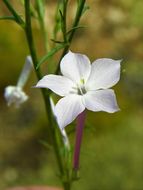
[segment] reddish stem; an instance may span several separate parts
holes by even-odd
[[[74,157],[73,164],[73,168],[76,172],[79,168],[79,165],[80,151],[82,139],[83,131],[85,120],[86,113],[84,110],[82,113],[78,115],[77,119],[76,132],[76,139],[75,144]]]

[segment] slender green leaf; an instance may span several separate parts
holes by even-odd
[[[56,53],[63,48],[69,44],[59,44],[58,46],[54,48],[50,51],[49,51],[48,55],[47,53],[44,57],[42,57],[37,66],[36,69],[38,69],[40,65],[46,61],[52,56]]]
[[[52,39],[50,40],[55,43],[62,44],[64,43],[64,41],[60,41]]]
[[[2,16],[1,15],[0,20],[11,20],[16,21],[15,17],[13,16]]]
[[[60,24],[61,28],[61,29],[64,35],[64,28],[65,30],[64,25],[64,18],[63,14],[61,10],[59,10],[61,21],[60,19],[61,23],[60,22],[61,26]]]
[[[86,26],[78,26],[74,27],[67,32],[66,34],[68,35],[74,30],[81,29],[82,28],[86,28]]]

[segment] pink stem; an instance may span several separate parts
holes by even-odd
[[[77,118],[76,133],[75,149],[74,153],[73,168],[73,169],[77,171],[79,168],[79,163],[80,151],[82,139],[83,131],[85,120],[86,113],[84,110],[83,112],[79,114]]]

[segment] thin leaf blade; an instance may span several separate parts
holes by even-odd
[[[36,68],[37,70],[41,65],[42,64],[45,62],[52,56],[60,50],[64,48],[64,47],[68,45],[66,44],[60,44],[54,48],[50,51],[49,52],[49,53],[42,57],[39,62]]]

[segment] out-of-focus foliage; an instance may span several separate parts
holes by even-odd
[[[115,88],[119,105],[122,111],[114,114],[100,113],[88,113],[81,154],[81,167],[80,180],[74,184],[74,190],[80,189],[85,190],[142,190],[143,186],[143,153],[142,149],[143,141],[143,49],[143,0],[95,0],[88,0],[90,10],[86,12],[81,24],[88,27],[79,29],[72,44],[71,50],[75,52],[79,52],[87,54],[92,60],[101,57],[108,57],[116,59],[123,59],[121,79],[119,83]],[[28,51],[26,40],[22,30],[12,21],[0,21],[0,189],[10,186],[32,184],[38,184],[59,185],[58,174],[55,178],[56,170],[56,164],[50,146],[46,149],[41,142],[49,141],[48,133],[43,101],[41,96],[39,90],[30,88],[37,82],[34,73],[31,77],[25,89],[30,98],[20,109],[8,108],[3,98],[4,87],[8,85],[15,85]],[[50,38],[52,38],[51,33],[53,26],[53,18],[55,5],[56,1],[47,1],[46,20]],[[42,55],[44,49],[37,24],[33,18],[36,42],[39,55]],[[74,1],[70,1],[68,14],[69,18],[69,25],[75,10]],[[73,125],[67,128],[72,146],[74,146],[74,128]],[[9,14],[1,1],[0,6],[1,10],[0,15]],[[24,11],[17,1],[13,1],[22,15]],[[54,68],[54,62],[49,68],[49,72],[52,72]],[[47,73],[47,65],[45,64],[44,69]],[[54,61],[58,62],[58,54]]]

